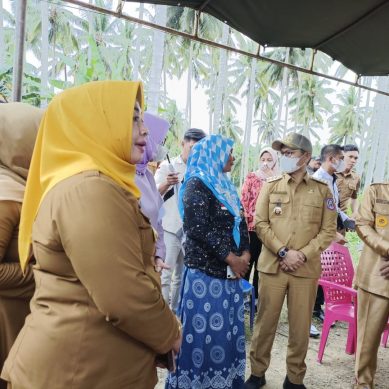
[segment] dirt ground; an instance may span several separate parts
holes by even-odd
[[[337,323],[335,327],[331,329],[324,355],[322,364],[316,362],[320,339],[311,339],[310,342],[306,361],[308,369],[304,382],[308,389],[352,389],[354,380],[354,356],[346,354],[345,350],[347,335],[347,325],[342,323]],[[286,372],[285,365],[287,342],[288,326],[284,319],[281,319],[273,347],[271,364],[266,374],[267,384],[262,388],[267,389],[281,389]],[[384,348],[380,346],[378,357],[378,367],[376,377],[376,389],[389,389],[389,348]],[[158,371],[159,379],[156,389],[164,389],[165,370]],[[248,356],[249,353],[251,333],[248,327],[246,350]],[[246,372],[246,379],[250,374],[250,368],[249,359],[247,359]],[[313,323],[321,330],[321,325],[317,322]]]

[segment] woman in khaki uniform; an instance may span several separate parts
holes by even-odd
[[[43,111],[37,108],[21,103],[0,104],[0,369],[1,369],[11,347],[24,323],[25,319],[29,312],[29,302],[34,292],[34,284],[32,268],[28,265],[24,276],[19,263],[18,246],[18,238],[20,215],[28,170],[30,163],[34,144],[39,124]],[[6,388],[6,383],[0,379],[0,389]]]
[[[30,170],[20,226],[19,245],[22,267],[25,267],[31,239],[37,263],[34,268],[36,291],[31,302],[31,312],[10,353],[1,376],[9,382],[12,389],[92,389],[153,388],[157,381],[155,362],[156,354],[178,349],[180,342],[179,324],[161,296],[159,275],[154,269],[154,234],[149,222],[140,212],[138,201],[140,194],[135,184],[135,164],[143,155],[147,133],[142,121],[143,91],[140,82],[105,81],[91,83],[68,90],[55,97],[48,107],[40,128]]]

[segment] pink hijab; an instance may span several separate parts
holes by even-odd
[[[272,166],[269,166],[271,173],[266,174],[260,167],[255,173],[261,180],[265,180],[270,177],[275,176],[279,174],[279,167],[278,156],[277,152],[270,147],[266,147],[261,150],[259,156],[259,160],[263,155],[264,153],[268,153],[272,156],[273,162]]]

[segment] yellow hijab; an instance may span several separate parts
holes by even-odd
[[[120,81],[100,81],[89,83],[66,90],[55,97],[49,105],[44,116],[39,129],[29,172],[21,215],[19,235],[19,252],[22,269],[26,268],[30,255],[32,226],[40,205],[48,191],[61,181],[78,173],[89,170],[97,170],[110,177],[122,187],[139,198],[140,192],[135,183],[135,165],[130,164],[130,155],[132,139],[132,130],[134,106],[137,99],[143,111],[143,87],[140,82]]]

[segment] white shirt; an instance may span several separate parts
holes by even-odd
[[[179,184],[169,187],[167,191],[162,196],[164,200],[164,207],[165,213],[162,220],[162,224],[164,231],[176,234],[182,230],[183,223],[178,210],[178,192],[186,170],[186,165],[180,156],[171,159],[171,163],[174,169],[178,174]],[[168,161],[164,160],[160,165],[155,174],[155,180],[158,190],[161,184],[166,183],[166,179],[169,173],[171,172]],[[175,192],[171,192],[172,189]]]
[[[311,176],[323,180],[327,182],[330,189],[334,198],[335,204],[337,209],[337,213],[341,216],[342,221],[349,219],[349,218],[346,213],[342,211],[339,207],[339,193],[338,188],[336,182],[336,177],[335,175],[331,175],[325,170],[321,167]]]

